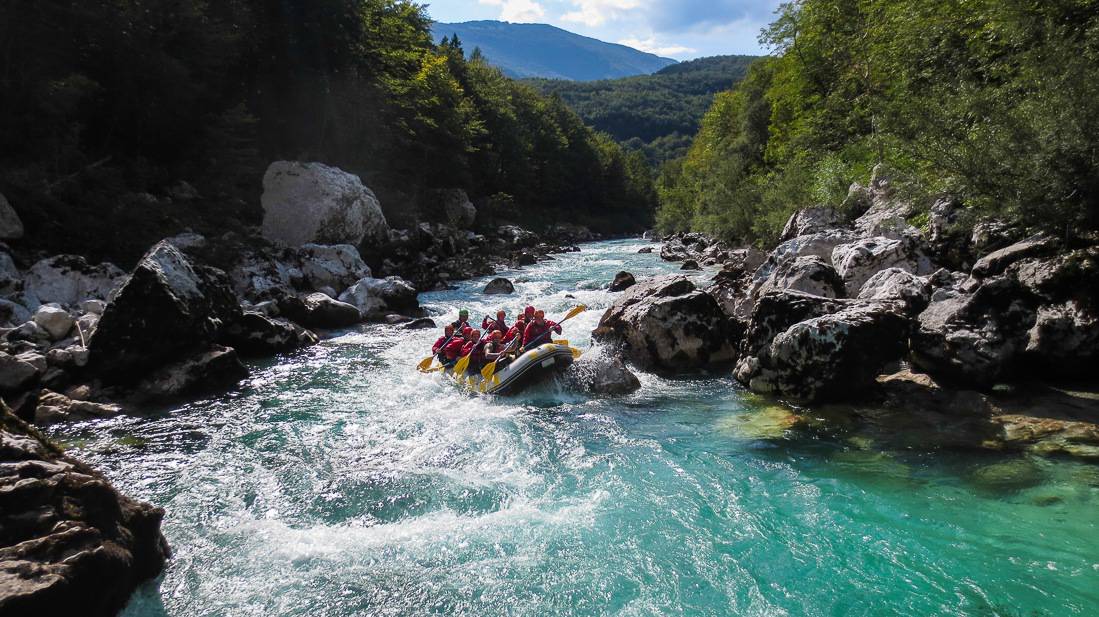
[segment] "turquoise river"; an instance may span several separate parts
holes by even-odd
[[[164,531],[175,552],[164,575],[137,592],[124,616],[572,615],[928,616],[1099,616],[1099,467],[1067,460],[880,449],[863,438],[784,432],[784,411],[745,392],[725,373],[671,379],[641,374],[643,389],[627,398],[592,398],[551,385],[514,399],[467,395],[440,377],[420,374],[413,367],[438,334],[373,325],[334,336],[313,349],[252,366],[253,374],[237,392],[151,415],[66,427],[53,432],[73,453],[104,470],[126,493],[167,508]],[[623,268],[640,277],[674,270],[634,240],[589,244],[576,253],[505,275],[517,281],[515,296],[481,296],[485,279],[463,283],[458,290],[420,296],[440,322],[465,305],[478,317],[500,306],[511,314],[532,302],[557,317],[579,302],[592,308],[568,324],[566,336],[586,351],[597,319],[614,298],[604,287]]]

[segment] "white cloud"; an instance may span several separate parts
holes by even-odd
[[[565,21],[580,23],[590,27],[596,27],[615,19],[622,13],[639,8],[641,4],[639,0],[572,0],[572,4],[576,10],[564,14],[561,19]]]
[[[646,39],[632,38],[623,39],[616,42],[620,44],[642,51],[662,56],[678,56],[693,53],[698,50],[689,47],[678,45],[660,45],[653,36]]]
[[[500,7],[500,14],[499,18],[504,21],[521,23],[539,21],[545,16],[545,9],[535,0],[478,0],[482,4]]]

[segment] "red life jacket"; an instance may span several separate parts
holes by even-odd
[[[549,342],[549,337],[543,335],[552,330],[561,333],[561,327],[555,323],[549,320],[544,320],[544,324],[540,325],[533,321],[528,325],[524,333],[523,342],[523,346],[525,347],[533,342],[540,345]]]
[[[461,354],[465,341],[458,337],[454,337],[443,349],[443,353],[448,361],[457,359]]]
[[[440,352],[440,351],[447,342],[450,337],[442,336],[435,342],[432,348],[433,353],[436,354]]]

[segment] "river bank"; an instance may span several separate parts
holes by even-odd
[[[471,397],[411,366],[435,334],[367,324],[277,360],[248,361],[252,374],[236,392],[171,408],[148,417],[119,417],[50,429],[75,455],[99,467],[126,492],[166,508],[165,533],[176,551],[162,580],[139,589],[125,616],[210,612],[347,615],[375,611],[418,615],[426,605],[447,613],[595,615],[618,611],[699,614],[884,612],[910,614],[1085,614],[1095,602],[1095,508],[1099,487],[1092,464],[1001,452],[934,451],[875,443],[858,434],[788,426],[789,409],[745,391],[727,372],[673,377],[638,371],[643,387],[627,397],[593,397],[551,387],[511,399]],[[458,289],[421,294],[421,305],[443,322],[462,305],[475,314],[537,303],[555,317],[580,302],[591,306],[565,332],[573,344],[586,350],[602,313],[620,297],[603,289],[619,269],[633,271],[639,280],[678,271],[679,266],[636,251],[649,243],[623,241],[590,245],[551,262],[500,273],[516,282],[515,296],[481,296],[487,277],[457,284]],[[700,285],[714,275],[713,269],[692,274]]]

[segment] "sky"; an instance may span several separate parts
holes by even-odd
[[[770,22],[781,0],[423,0],[428,6],[428,12],[434,20],[447,23],[487,19],[524,23],[546,23],[580,34],[680,60],[724,54],[747,54],[758,55],[766,53],[757,41],[760,30]]]

